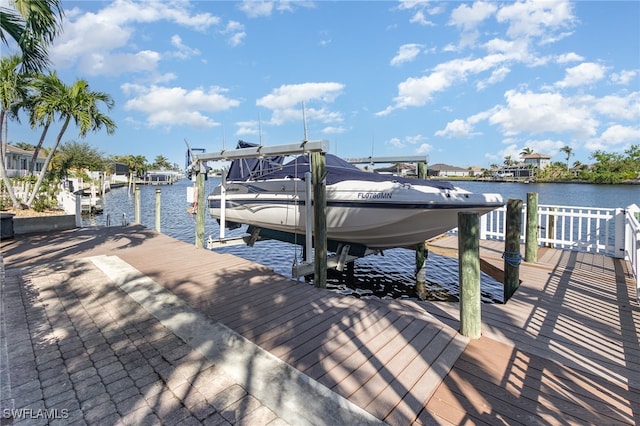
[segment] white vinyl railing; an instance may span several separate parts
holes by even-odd
[[[596,208],[538,205],[538,223],[539,227],[538,244],[544,246],[562,249],[598,253],[613,257],[626,259],[630,262],[640,299],[640,272],[639,268],[640,254],[640,226],[638,217],[640,210],[635,204],[624,209],[618,208]],[[481,217],[480,230],[480,238],[501,240],[505,239],[506,207],[502,207],[486,214]],[[526,203],[522,210],[522,219],[521,240],[523,244],[526,239]]]
[[[637,295],[639,302],[640,300],[640,271],[639,267],[640,255],[640,224],[639,220],[640,214],[640,208],[636,205],[632,205],[627,208],[625,214],[624,228],[625,242],[625,259],[629,260],[636,283]]]

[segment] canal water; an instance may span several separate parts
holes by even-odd
[[[329,274],[328,287],[333,291],[362,298],[415,298],[414,251],[405,249],[384,250],[383,255],[371,255],[356,261],[354,282],[349,283],[339,274]],[[489,192],[500,193],[504,199],[517,198],[526,201],[527,192],[538,192],[539,204],[609,208],[626,207],[634,203],[640,205],[640,185],[544,184],[501,183],[487,182],[465,182],[454,183],[473,192]],[[161,189],[161,232],[174,238],[193,244],[195,240],[195,217],[188,212],[187,189],[194,184],[185,178],[172,185],[140,187],[141,207],[141,224],[149,228],[155,228],[155,205],[156,189]],[[277,241],[261,241],[250,247],[239,245],[214,250],[223,253],[229,253],[272,268],[278,273],[290,277],[294,262],[301,261],[302,251],[298,246]],[[458,300],[459,294],[457,260],[430,253],[427,262],[427,287],[429,300]],[[133,195],[127,187],[113,189],[104,196],[104,214],[84,217],[83,226],[106,226],[134,222],[134,206]],[[501,303],[503,299],[503,285],[484,273],[481,277],[481,297],[484,303]],[[217,238],[219,234],[218,222],[206,214],[205,235]],[[206,192],[211,192],[220,181],[217,177],[206,181]],[[241,228],[233,231],[226,231],[226,236],[241,236],[245,230]]]

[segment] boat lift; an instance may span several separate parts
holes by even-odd
[[[327,255],[326,220],[325,212],[326,202],[325,159],[323,154],[329,150],[329,141],[309,141],[305,140],[299,143],[271,146],[262,146],[200,153],[192,152],[193,163],[189,166],[190,170],[196,174],[196,183],[199,196],[198,207],[196,215],[196,247],[204,247],[204,222],[205,208],[199,204],[204,204],[204,176],[207,171],[206,162],[211,161],[227,161],[236,159],[283,155],[292,155],[311,154],[311,162],[313,174],[309,173],[311,178],[306,179],[306,199],[305,262],[291,273],[295,276],[308,275],[311,263],[311,255],[313,248],[313,234],[315,229],[314,274],[314,280],[316,287],[326,287],[327,267],[328,260]],[[221,188],[220,236],[218,240],[210,239],[206,247],[210,248],[227,244],[233,244],[240,239],[245,242],[247,238],[251,243],[258,239],[258,233],[234,239],[225,239],[224,232],[226,224],[225,215],[225,193],[226,173],[224,173]],[[336,266],[341,267],[349,259],[349,246],[344,246],[337,255],[338,259]]]

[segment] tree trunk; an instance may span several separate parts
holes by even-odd
[[[6,119],[7,117],[5,109],[0,112],[0,137],[2,140],[0,144],[0,174],[5,185],[6,189],[14,208],[19,208],[20,204],[17,199],[14,192],[12,184],[8,176],[7,171],[5,167],[7,144],[7,132]]]
[[[41,149],[43,144],[49,127],[51,122],[49,120],[45,125],[39,141],[37,146],[35,147],[34,152],[32,156],[31,163],[29,166],[29,175],[32,176],[34,175],[35,168],[39,152]],[[41,171],[44,173],[45,168]]]
[[[71,118],[68,115],[57,137],[54,145],[48,155],[43,166],[43,169],[38,178],[27,203],[27,207],[30,208],[40,188],[49,165],[54,154],[67,128]]]

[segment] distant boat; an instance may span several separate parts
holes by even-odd
[[[504,205],[502,197],[498,194],[475,194],[443,181],[431,181],[365,172],[334,155],[326,154],[327,238],[332,241],[361,245],[374,249],[401,247],[412,247],[457,227],[458,212],[473,211],[481,215]],[[225,187],[225,216],[228,227],[241,224],[288,233],[305,235],[305,173],[310,171],[309,156],[302,155],[285,164],[282,156],[258,159],[237,159],[232,162],[226,182],[222,182],[208,197],[209,215],[219,219],[221,215],[221,185]],[[243,148],[255,145],[244,144]]]

